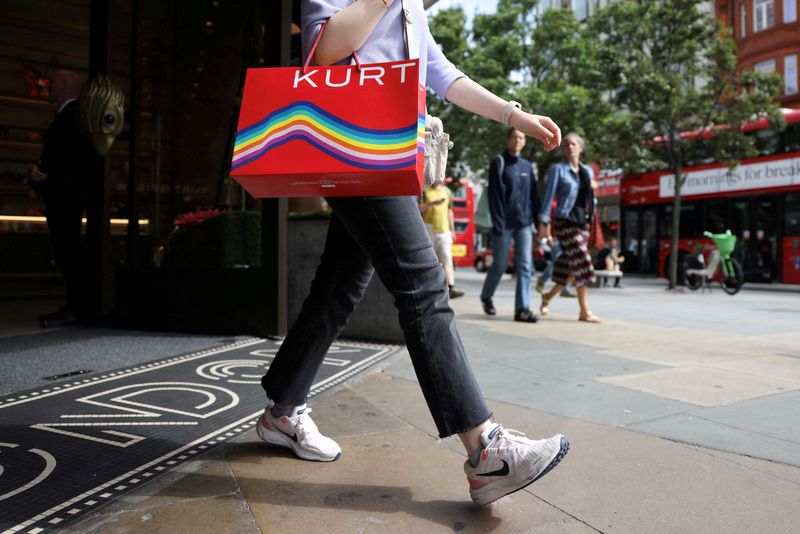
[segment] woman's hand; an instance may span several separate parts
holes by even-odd
[[[514,110],[511,119],[511,126],[523,133],[527,135],[535,138],[543,143],[545,151],[550,151],[560,146],[561,142],[561,133],[560,129],[549,117],[527,113],[520,110]]]

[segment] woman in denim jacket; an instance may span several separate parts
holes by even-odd
[[[588,248],[589,225],[594,209],[594,174],[591,168],[579,161],[584,149],[584,143],[581,137],[574,133],[569,133],[563,138],[562,151],[566,161],[553,165],[549,171],[539,218],[539,235],[545,237],[552,243],[551,224],[551,213],[553,200],[557,198],[557,205],[552,216],[555,236],[561,246],[562,252],[556,261],[553,269],[552,278],[556,285],[549,292],[542,295],[541,312],[542,316],[549,315],[549,302],[564,289],[571,275],[577,290],[580,309],[579,320],[592,323],[601,323],[600,319],[588,309],[587,286],[596,280],[591,258]]]

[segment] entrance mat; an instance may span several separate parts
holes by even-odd
[[[265,397],[259,381],[278,349],[278,341],[247,339],[228,345],[96,375],[81,375],[81,379],[0,398],[0,534],[23,532],[35,534],[61,527],[80,518],[150,480],[252,429],[264,408]],[[398,352],[402,347],[352,342],[337,342],[328,353],[309,395],[313,396],[342,382],[370,366]]]

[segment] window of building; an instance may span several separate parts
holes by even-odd
[[[776,64],[775,59],[769,59],[764,61],[759,62],[754,65],[754,72],[765,73],[774,73],[776,69]]]
[[[796,4],[797,0],[783,0],[783,15],[784,23],[788,23],[795,22],[797,19]]]
[[[790,95],[798,93],[798,78],[797,59],[797,55],[789,55],[784,57],[784,92],[786,95]]]
[[[746,36],[746,3],[742,2],[740,6],[740,37],[743,38]]]
[[[753,10],[754,14],[753,19],[753,28],[755,32],[761,31],[774,26],[774,0],[753,0]]]
[[[586,20],[589,14],[589,8],[587,0],[572,0],[571,4],[572,9],[577,20],[582,21]]]

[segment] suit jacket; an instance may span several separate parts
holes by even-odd
[[[77,100],[66,105],[57,115],[47,130],[38,166],[48,177],[36,187],[44,196],[46,203],[75,202],[84,202],[90,179],[94,173],[99,157],[91,143],[79,132],[76,119],[77,109]]]

